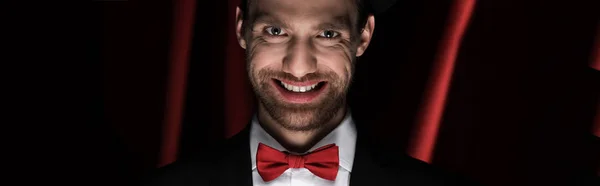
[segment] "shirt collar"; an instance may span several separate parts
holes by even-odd
[[[349,111],[340,124],[332,131],[312,147],[309,152],[328,144],[335,143],[339,148],[339,160],[341,167],[350,172],[352,168],[354,158],[356,141],[356,127]],[[286,149],[261,127],[255,114],[252,119],[250,133],[251,160],[252,164],[252,170],[256,169],[256,155],[259,142],[281,151],[286,151]]]

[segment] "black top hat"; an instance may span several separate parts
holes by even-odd
[[[374,14],[380,14],[384,12],[391,7],[392,7],[397,0],[368,0],[368,4],[370,4]]]

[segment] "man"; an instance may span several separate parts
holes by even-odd
[[[227,141],[188,160],[181,160],[163,168],[148,180],[149,185],[261,185],[276,186],[299,185],[340,186],[357,185],[466,185],[466,183],[425,163],[401,154],[401,150],[372,143],[366,133],[357,130],[346,102],[346,96],[353,75],[356,58],[364,54],[372,38],[375,26],[375,19],[366,0],[246,0],[236,11],[237,20],[236,31],[240,46],[246,50],[247,70],[258,101],[257,112],[246,129]]]

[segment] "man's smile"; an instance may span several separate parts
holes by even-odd
[[[324,90],[328,85],[327,81],[311,81],[297,82],[285,80],[276,79],[272,79],[271,84],[272,86],[276,87],[276,88],[284,100],[285,101],[293,103],[306,103],[310,102],[316,98],[324,92]]]

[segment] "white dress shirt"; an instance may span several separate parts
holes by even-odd
[[[273,180],[268,182],[264,182],[258,172],[256,164],[256,155],[259,142],[281,151],[288,151],[283,147],[269,134],[262,128],[258,122],[256,115],[252,119],[250,135],[250,144],[252,167],[252,177],[254,186],[307,186],[311,185],[326,186],[348,186],[354,158],[356,141],[356,129],[353,120],[348,112],[339,126],[337,127],[308,151],[309,152],[328,144],[335,143],[339,148],[339,164],[338,173],[334,181],[323,179],[313,174],[307,168],[291,168],[287,170],[280,176]]]

